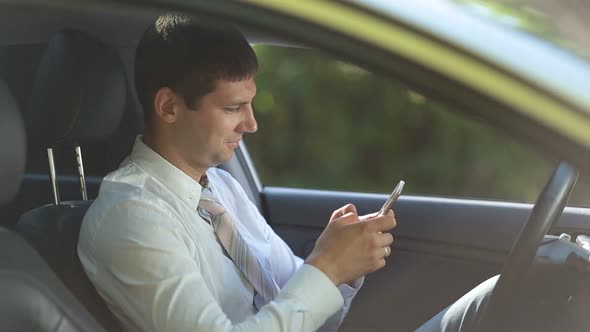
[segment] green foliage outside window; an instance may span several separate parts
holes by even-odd
[[[399,83],[373,74],[351,65],[337,61],[311,50],[270,46],[255,46],[261,67],[257,76],[258,92],[254,104],[259,127],[258,133],[246,136],[246,142],[264,185],[364,192],[389,192],[397,181],[403,178],[406,182],[405,193],[445,196],[485,198],[533,202],[549,175],[553,164],[527,148],[514,142],[503,134],[444,107],[416,93]]]

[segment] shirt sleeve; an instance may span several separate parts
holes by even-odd
[[[282,285],[281,282],[287,282],[291,276],[298,272],[301,267],[306,266],[301,258],[295,255],[286,243],[267,225],[268,230],[271,234],[270,238],[272,257],[271,257],[273,273],[280,286]],[[343,321],[350,308],[352,301],[358,292],[364,281],[364,276],[349,284],[344,284],[337,286],[343,300],[343,306],[327,320],[318,331],[336,331]],[[318,296],[316,293],[311,296]],[[319,273],[324,273],[318,270]],[[329,280],[326,275],[325,278]]]
[[[273,276],[279,287],[283,287],[290,279],[303,265],[303,259],[295,255],[282,238],[277,235],[260,213],[257,208],[250,200],[239,183],[232,178],[232,192],[236,194],[236,199],[240,201],[239,206],[245,206],[249,209],[248,214],[255,216],[258,222],[263,225],[266,236],[270,244],[270,266]],[[344,304],[341,309],[331,316],[325,324],[321,327],[320,331],[336,331],[343,321],[350,308],[351,303],[364,281],[364,276],[349,284],[338,285]],[[318,270],[319,273],[324,273]],[[315,294],[313,296],[319,296]]]
[[[283,286],[277,297],[254,315],[237,324],[231,323],[202,278],[199,263],[180,233],[170,222],[161,222],[172,217],[146,203],[137,202],[131,205],[127,203],[123,208],[113,209],[100,220],[101,226],[93,231],[93,241],[82,240],[78,250],[82,262],[90,278],[102,294],[121,311],[126,321],[130,321],[141,330],[186,332],[191,331],[316,331],[326,320],[343,306],[343,298],[338,290],[324,274],[310,265],[302,265]]]

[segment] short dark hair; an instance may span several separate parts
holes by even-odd
[[[235,81],[247,79],[255,75],[258,68],[257,58],[252,48],[242,34],[235,28],[228,26],[223,26],[202,25],[194,23],[190,17],[177,14],[165,14],[157,19],[144,33],[136,50],[135,65],[135,85],[138,97],[144,111],[144,119],[147,126],[151,126],[153,114],[153,102],[156,92],[163,87],[168,87],[182,96],[191,108],[197,109],[201,97],[213,91],[217,80],[224,79]]]

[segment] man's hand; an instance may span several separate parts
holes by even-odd
[[[393,241],[393,236],[388,231],[395,227],[396,221],[392,211],[383,216],[372,214],[359,217],[353,204],[349,204],[333,212],[328,225],[317,241],[313,251],[306,260],[306,263],[314,266],[323,272],[337,285],[351,282],[362,276],[375,271],[385,266],[385,257],[391,250],[390,246]]]

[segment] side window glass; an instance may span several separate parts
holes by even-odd
[[[386,193],[402,178],[406,181],[405,194],[492,199],[525,202],[534,202],[556,162],[546,160],[538,153],[486,125],[449,109],[413,91],[402,84],[329,57],[314,50],[269,46],[254,46],[261,65],[257,78],[258,93],[254,103],[259,129],[258,133],[246,136],[246,143],[264,185],[269,186]]]

